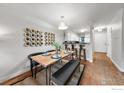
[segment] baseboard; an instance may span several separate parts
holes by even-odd
[[[32,76],[31,71],[28,71],[24,72],[21,74],[7,80],[2,82],[1,85],[12,85],[17,83],[23,80],[28,77]],[[37,66],[37,70],[38,72],[42,70],[44,68],[38,67]],[[34,70],[34,69],[33,68],[33,70]]]
[[[0,77],[0,85],[1,83],[1,82],[6,81],[9,79],[13,79],[12,78],[17,76],[21,74],[29,71],[28,67],[27,69],[15,70],[16,71],[10,74],[5,75]]]
[[[106,52],[100,52],[94,51],[94,53],[98,53],[107,54]]]
[[[86,60],[91,63],[93,62],[93,60],[89,59]]]
[[[113,59],[109,57],[109,58],[112,62],[117,68],[119,71],[124,72],[124,69],[119,66]]]

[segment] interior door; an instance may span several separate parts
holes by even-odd
[[[94,35],[94,46],[95,52],[107,52],[107,32],[105,31],[101,32],[95,32]]]

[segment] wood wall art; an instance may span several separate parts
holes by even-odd
[[[44,45],[42,44],[49,46],[47,45],[52,45],[53,43],[54,41],[55,43],[55,34],[53,33],[48,32],[44,32],[44,33],[38,30],[27,28],[26,28],[24,32],[24,46],[27,47],[36,47]]]
[[[45,45],[52,45],[53,43],[54,41],[55,43],[55,34],[47,32],[45,32],[44,35]]]
[[[43,36],[41,31],[36,30],[28,28],[26,28],[24,34],[24,42],[25,40],[24,46],[28,47],[31,46],[29,47],[34,47],[35,45],[35,47],[43,45]]]

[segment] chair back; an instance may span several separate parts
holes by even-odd
[[[56,50],[47,50],[49,51],[45,51],[48,52],[54,52]]]
[[[34,56],[46,53],[44,52],[36,52],[38,53],[33,53],[29,55],[28,54],[28,59],[32,60],[31,59],[31,57]]]
[[[28,54],[28,59],[29,59],[33,66],[39,65],[39,63],[38,63],[31,59],[33,58],[30,57],[42,54],[46,53],[44,52],[36,52],[38,53],[33,53],[29,55]]]

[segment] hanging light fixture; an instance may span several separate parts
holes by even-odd
[[[65,24],[64,20],[64,16],[59,17],[61,18],[61,21],[58,27],[59,30],[67,30],[68,28],[69,27]]]

